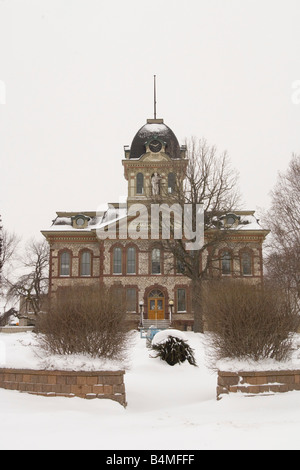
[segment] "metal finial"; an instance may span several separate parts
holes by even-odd
[[[154,75],[154,119],[156,119],[156,75]]]

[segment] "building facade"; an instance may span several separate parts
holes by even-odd
[[[189,278],[183,274],[178,262],[168,253],[163,250],[158,237],[149,237],[149,213],[143,218],[140,214],[156,196],[161,201],[174,191],[175,184],[181,184],[180,175],[184,174],[187,163],[187,151],[184,146],[180,146],[174,132],[160,119],[148,119],[146,123],[136,134],[130,147],[124,147],[124,157],[122,161],[125,177],[128,183],[128,194],[126,203],[108,204],[104,210],[89,212],[58,212],[52,226],[42,232],[50,244],[50,295],[54,297],[59,290],[71,285],[90,286],[105,285],[112,290],[112,295],[121,296],[125,300],[127,317],[136,325],[163,322],[178,328],[193,329],[193,314],[191,306],[191,283]],[[226,242],[221,242],[218,248],[218,256],[214,268],[214,275],[226,278],[242,279],[246,282],[261,282],[263,274],[262,246],[267,233],[259,224],[253,211],[240,211],[221,215],[222,223],[234,227],[232,234]]]

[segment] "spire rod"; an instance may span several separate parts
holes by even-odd
[[[156,75],[154,75],[154,119],[156,119]]]

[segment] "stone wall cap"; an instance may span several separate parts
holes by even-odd
[[[0,368],[0,373],[16,373],[29,375],[66,375],[87,376],[85,375],[94,376],[109,376],[124,375],[126,370],[111,370],[113,371],[105,370],[83,370],[79,371],[73,370],[65,370],[61,369],[59,370],[45,369],[39,370],[41,369],[26,369],[4,368]]]

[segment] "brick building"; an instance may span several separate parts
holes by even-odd
[[[143,323],[165,322],[184,329],[193,327],[193,315],[191,309],[191,295],[190,280],[182,273],[175,260],[171,260],[162,249],[157,239],[149,238],[149,227],[146,219],[144,228],[140,218],[134,216],[138,204],[147,204],[158,193],[161,200],[172,192],[187,164],[186,147],[180,146],[174,132],[160,119],[148,119],[146,123],[136,134],[130,147],[124,147],[124,175],[128,183],[128,197],[125,203],[108,204],[106,209],[89,212],[57,212],[57,216],[50,228],[42,231],[50,245],[50,295],[54,295],[61,288],[71,285],[98,285],[102,283],[111,288],[114,295],[122,295],[126,300],[127,315],[138,325],[142,319]],[[262,245],[268,232],[262,229],[252,211],[238,211],[234,213],[220,215],[220,221],[234,228],[228,243],[220,243],[219,255],[215,268],[216,275],[228,278],[243,279],[247,282],[261,282],[263,274]]]

